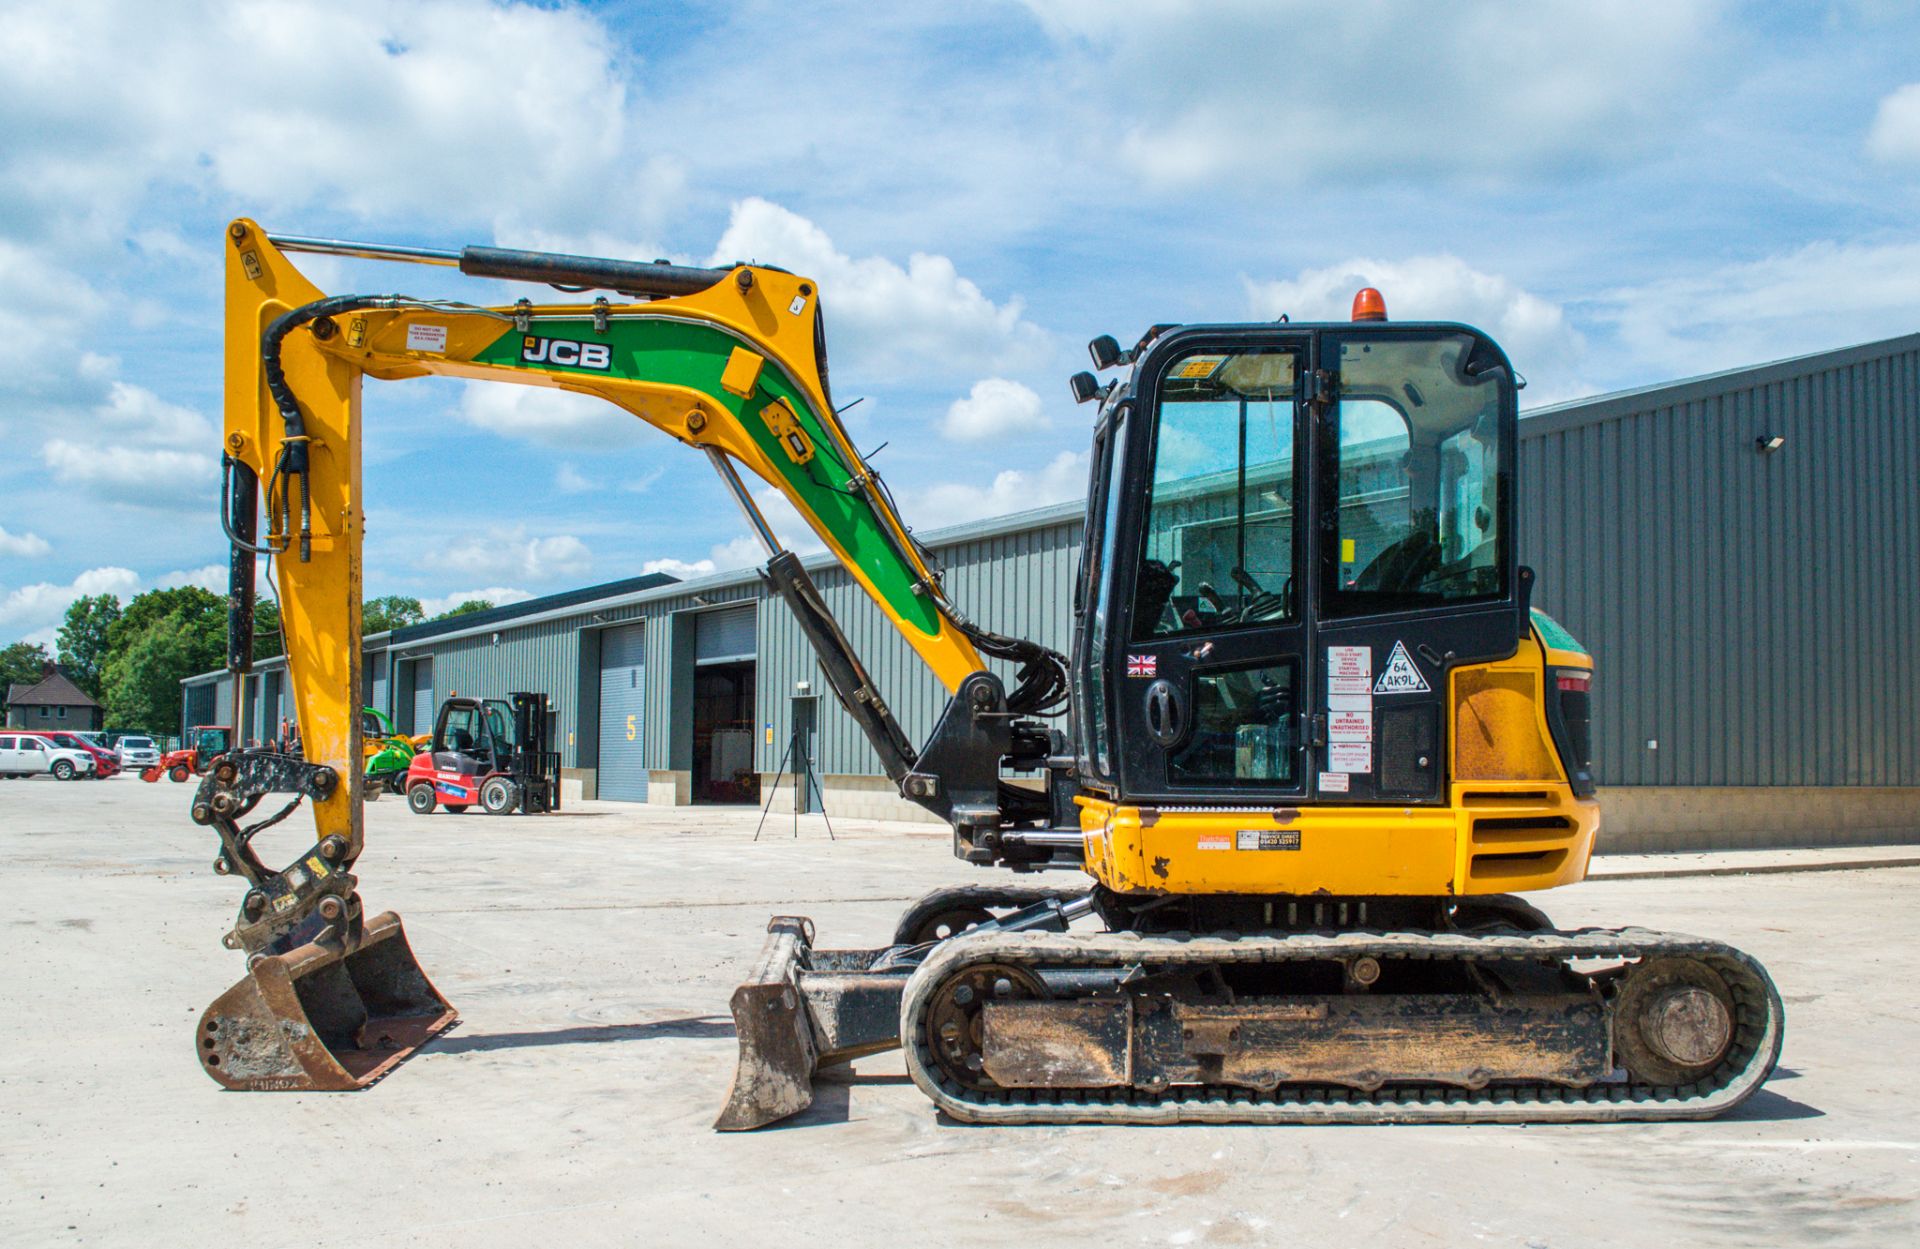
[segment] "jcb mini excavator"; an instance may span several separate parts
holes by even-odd
[[[1361,291],[1351,323],[1155,325],[1130,348],[1101,336],[1073,392],[1098,408],[1071,655],[994,632],[964,615],[836,416],[815,282],[762,264],[706,269],[472,247],[455,253],[272,236],[245,219],[228,230],[224,524],[233,545],[230,665],[245,696],[255,558],[272,558],[305,757],[230,753],[198,790],[192,813],[221,837],[216,868],[249,884],[228,945],[248,954],[250,974],[205,1013],[197,1035],[203,1065],[231,1088],[348,1088],[369,1082],[455,1018],[409,952],[396,916],[365,920],[352,868],[360,852],[361,381],[437,374],[555,387],[601,397],[709,458],[769,554],[762,576],[796,614],[829,683],[903,796],[949,821],[956,855],[982,867],[1091,876],[1092,886],[997,883],[937,891],[909,909],[884,949],[817,949],[808,919],[780,916],[732,1005],[741,1053],[720,1128],[754,1128],[807,1106],[817,1067],[898,1047],[917,1086],[955,1120],[997,1123],[1544,1121],[1701,1118],[1721,1113],[1758,1089],[1777,1060],[1784,1022],[1780,998],[1755,960],[1714,940],[1634,929],[1559,930],[1517,895],[1582,880],[1599,820],[1588,754],[1589,655],[1531,603],[1532,573],[1516,563],[1516,374],[1497,343],[1463,324],[1389,322],[1377,292]],[[952,694],[926,742],[911,743],[796,556],[782,548],[738,475],[741,468],[780,491]],[[450,266],[473,276],[608,292],[592,301],[477,307],[396,295],[323,295],[287,259],[301,251]],[[318,840],[285,869],[268,869],[250,839],[303,798],[312,804]],[[268,794],[290,801],[258,825],[239,821]]]

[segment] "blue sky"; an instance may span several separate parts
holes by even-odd
[[[559,4],[0,0],[0,432],[0,640],[47,640],[75,594],[224,581],[214,492],[219,408],[220,230],[241,213],[281,231],[443,246],[489,243],[707,263],[756,258],[821,281],[837,400],[865,399],[848,417],[915,525],[924,529],[1078,496],[1089,416],[1065,395],[1094,334],[1130,339],[1154,321],[1339,317],[1359,284],[1382,286],[1394,316],[1467,320],[1498,336],[1531,382],[1530,405],[1920,330],[1920,9],[1873,0],[1785,6],[1688,0],[1616,5],[983,0],[968,4]],[[535,390],[434,380],[368,385],[368,593],[504,600],[661,569],[686,575],[747,563],[755,548],[705,465],[620,414]],[[308,271],[326,290],[514,298],[431,270],[315,259]]]

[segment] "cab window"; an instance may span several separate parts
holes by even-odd
[[[1138,641],[1190,632],[1287,621],[1298,617],[1294,583],[1294,429],[1300,370],[1298,353],[1287,349],[1235,352],[1197,350],[1175,360],[1160,380],[1144,550],[1133,598],[1132,637]]]
[[[1502,529],[1503,502],[1511,481],[1508,452],[1502,445],[1502,400],[1508,374],[1501,368],[1470,372],[1467,366],[1476,341],[1467,334],[1431,338],[1342,341],[1339,348],[1333,472],[1338,487],[1335,538],[1328,553],[1329,609],[1335,615],[1407,609],[1439,602],[1500,598],[1506,594],[1506,536]]]

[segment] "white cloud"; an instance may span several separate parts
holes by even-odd
[[[107,399],[93,410],[93,423],[96,429],[145,446],[202,449],[218,443],[212,423],[198,412],[166,401],[146,388],[119,381],[109,383]]]
[[[1649,380],[1694,375],[1920,330],[1920,243],[1851,243],[1817,242],[1787,253],[1638,286],[1610,290],[1592,301],[1589,315],[1612,326],[1627,357],[1654,371]]]
[[[1912,83],[1899,88],[1880,100],[1866,143],[1867,151],[1876,159],[1891,163],[1920,163],[1920,83]]]
[[[1717,79],[1710,67],[1734,42],[1719,36],[1720,0],[1658,0],[1637,4],[1436,5],[1420,0],[1327,6],[1311,0],[1150,0],[1118,8],[1105,0],[1027,0],[1065,63],[1061,75],[1096,84],[1093,116],[1117,136],[1120,157],[1148,178],[1172,185],[1226,177],[1238,182],[1292,182],[1332,176],[1376,182],[1432,174],[1497,179],[1608,164],[1658,145],[1687,104]]]
[[[104,298],[84,279],[59,267],[45,254],[11,239],[0,238],[0,375],[8,392],[40,398],[71,395],[77,382],[83,391],[90,391],[89,380],[100,373],[107,362],[97,357],[89,358],[79,344],[85,341],[84,327],[107,306]],[[32,422],[40,405],[14,402],[0,418],[0,430],[19,419]],[[4,193],[0,191],[0,208],[4,208]]]
[[[598,484],[581,473],[570,463],[561,463],[556,470],[554,484],[556,489],[563,493],[570,494],[586,493],[599,489]]]
[[[262,208],[323,202],[369,217],[413,212],[444,218],[448,205],[476,205],[542,220],[584,215],[622,162],[627,91],[603,24],[580,9],[456,0],[390,5],[373,0],[191,0],[160,6],[123,0],[118,3],[27,3],[8,6],[8,101],[0,106],[0,125],[12,137],[0,159],[0,200],[37,213],[48,232],[111,233],[155,182],[180,182],[199,192],[221,191]],[[476,160],[474,143],[483,133],[486,156]],[[368,142],[369,124],[391,141]]]
[[[451,569],[478,577],[504,579],[512,578],[541,581],[576,578],[587,574],[593,561],[589,548],[574,535],[528,536],[524,527],[490,530],[486,535],[469,538],[432,557],[425,566]]]
[[[683,580],[706,576],[715,573],[719,567],[715,559],[709,558],[689,562],[673,558],[662,558],[647,561],[642,564],[640,571],[642,575],[661,573]]]
[[[113,593],[124,600],[138,589],[141,579],[130,568],[107,566],[82,571],[71,583],[60,585],[44,582],[22,586],[0,596],[0,637],[10,636],[43,644],[51,643],[68,607],[79,597]]]
[[[741,535],[727,542],[713,546],[711,559],[697,562],[712,565],[711,571],[728,571],[742,568],[762,566],[768,561],[764,548],[752,535]]]
[[[79,488],[102,500],[161,510],[211,509],[218,498],[218,465],[213,456],[189,452],[72,442],[55,438],[44,445],[41,454],[57,482]]]
[[[1021,300],[994,303],[945,256],[914,253],[904,266],[883,256],[854,258],[838,250],[824,230],[800,215],[756,197],[734,204],[731,223],[707,262],[764,261],[819,280],[837,374],[868,380],[1033,367],[1046,361],[1049,341],[1044,331],[1024,318]]]
[[[456,591],[440,597],[424,598],[420,600],[425,615],[429,618],[442,614],[467,601],[477,600],[489,602],[498,607],[529,600],[535,596],[525,591],[514,587],[492,586],[486,588]]]
[[[224,564],[209,564],[197,568],[167,572],[154,579],[152,588],[159,589],[193,586],[224,596],[229,588],[229,568]]]
[[[975,383],[966,397],[955,400],[949,407],[941,427],[947,437],[964,442],[981,442],[1048,428],[1050,423],[1044,412],[1040,396],[1029,387],[1016,381],[996,377],[983,379]]]
[[[1559,305],[1533,294],[1507,277],[1474,269],[1459,258],[1442,254],[1391,261],[1356,258],[1323,268],[1307,270],[1292,279],[1246,282],[1249,310],[1255,318],[1274,319],[1284,314],[1295,320],[1345,321],[1351,316],[1351,300],[1360,287],[1371,286],[1382,290],[1390,319],[1399,320],[1438,320],[1462,322],[1488,332],[1506,351],[1520,373],[1529,379],[1528,403],[1548,402],[1592,390],[1577,379],[1586,345]]]
[[[0,554],[20,558],[35,558],[47,554],[51,549],[49,544],[38,535],[30,532],[14,534],[0,526]]]
[[[469,424],[500,435],[573,450],[586,443],[599,446],[626,445],[642,440],[651,431],[637,418],[602,399],[546,386],[469,380],[462,392],[456,415]]]
[[[1090,461],[1086,452],[1062,452],[1039,471],[1004,469],[985,487],[949,482],[934,486],[910,500],[901,501],[915,530],[921,533],[934,528],[1005,515],[1085,496]]]

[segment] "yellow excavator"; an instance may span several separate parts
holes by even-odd
[[[1102,335],[1072,391],[1097,412],[1071,653],[995,632],[964,613],[835,413],[816,283],[765,264],[702,268],[477,247],[445,251],[271,235],[244,218],[228,227],[224,527],[232,546],[230,666],[245,698],[256,562],[271,560],[304,756],[230,752],[196,791],[192,816],[220,836],[216,867],[248,885],[227,945],[247,955],[249,973],[201,1017],[196,1042],[206,1072],[232,1089],[341,1089],[365,1086],[455,1020],[389,914],[367,919],[352,870],[361,847],[361,380],[450,375],[597,395],[709,458],[769,556],[761,575],[795,614],[831,687],[904,797],[947,820],[959,858],[1015,874],[931,894],[908,909],[885,948],[821,949],[805,917],[775,917],[755,968],[732,997],[739,1061],[718,1128],[755,1128],[805,1108],[819,1067],[898,1047],[915,1083],[953,1119],[991,1123],[1582,1121],[1712,1117],[1754,1093],[1777,1062],[1784,1020],[1780,996],[1755,960],[1715,940],[1629,928],[1562,931],[1517,895],[1583,880],[1599,820],[1588,747],[1591,658],[1530,600],[1534,575],[1516,562],[1516,373],[1495,341],[1459,323],[1390,323],[1378,291],[1361,290],[1350,322],[1154,325],[1129,349]],[[776,540],[740,472],[778,490],[952,694],[925,743],[910,742],[798,559]],[[288,258],[306,252],[455,267],[468,276],[555,286],[570,302],[481,306],[395,295],[325,295]],[[305,801],[317,840],[285,868],[269,868],[250,843]]]

